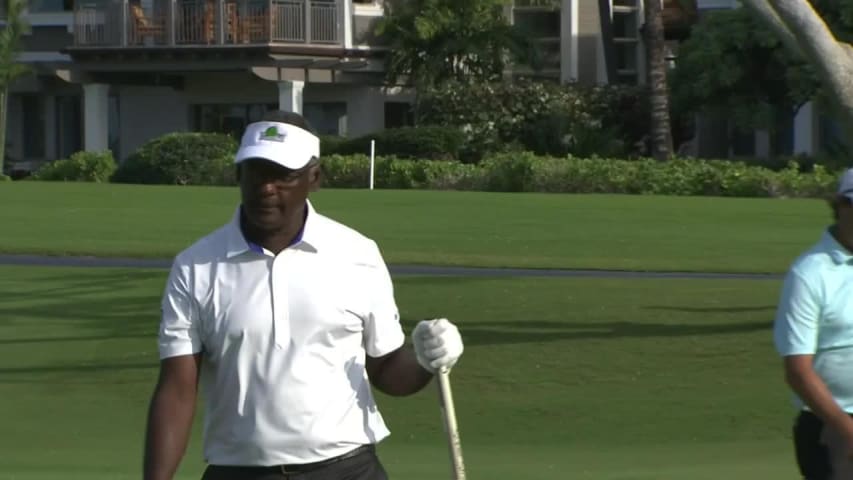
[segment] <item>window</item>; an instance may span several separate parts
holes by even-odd
[[[756,148],[755,134],[754,130],[748,129],[741,129],[733,126],[730,136],[731,148],[731,156],[740,157],[753,157],[756,153]]]
[[[265,112],[278,109],[278,104],[236,104],[232,105],[222,104],[207,104],[192,106],[193,127],[194,131],[224,133],[229,134],[239,141],[247,125],[261,119]]]
[[[795,134],[794,127],[794,118],[792,114],[787,112],[780,112],[776,120],[775,130],[775,135],[772,137],[775,142],[772,146],[772,153],[776,155],[792,155],[794,150],[794,138]]]
[[[108,146],[116,160],[121,158],[120,145],[121,134],[120,129],[120,109],[119,96],[116,94],[110,94],[108,102]]]
[[[23,151],[23,155],[25,159],[43,159],[45,156],[45,143],[46,139],[45,130],[45,106],[43,97],[39,95],[28,94],[21,96],[22,117]]]
[[[325,103],[305,103],[303,115],[320,135],[346,135],[347,104],[344,102],[327,102]]]
[[[612,25],[614,38],[635,39],[639,37],[639,33],[638,16],[635,14],[630,14],[618,13],[613,15],[613,20]]]
[[[82,150],[82,126],[83,122],[80,96],[57,96],[55,99],[55,123],[56,159],[67,158],[75,152]]]
[[[28,8],[29,13],[47,13],[66,12],[70,12],[74,10],[73,0],[30,0]]]
[[[414,125],[414,114],[412,105],[406,102],[386,102],[384,106],[385,128],[396,128],[410,126]]]
[[[818,115],[819,148],[821,153],[825,153],[838,155],[842,155],[847,150],[845,136],[841,124],[834,118],[830,115],[822,113]]]
[[[636,2],[627,0],[619,3],[621,7],[633,7],[628,9],[617,10],[613,11],[613,44],[614,60],[617,72],[617,82],[635,84],[639,81],[639,72],[642,61],[639,55],[640,40],[639,25],[641,21],[638,11],[634,7]],[[614,2],[614,7],[618,6]]]
[[[638,81],[638,55],[636,43],[617,43],[614,50],[617,73],[617,80],[622,83],[631,84],[636,84]]]
[[[550,11],[528,10],[515,10],[513,16],[513,24],[531,37],[540,38],[545,37],[547,38],[560,37],[560,17],[559,12]]]

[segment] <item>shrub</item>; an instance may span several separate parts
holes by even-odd
[[[411,189],[480,190],[482,186],[482,170],[474,165],[456,162],[402,159],[395,157],[375,157],[374,188]],[[344,156],[340,155],[331,155],[322,159],[321,164],[324,174],[324,186],[331,188],[369,188],[370,158],[365,155]]]
[[[224,134],[206,133],[181,133],[168,134],[151,140],[141,147],[119,166],[112,180],[118,183],[197,185],[233,185],[236,181],[233,160],[238,145],[233,137]]]
[[[588,119],[577,119],[567,113],[554,113],[545,116],[529,125],[522,133],[523,142],[526,148],[539,155],[547,155],[564,156],[568,155],[583,156],[619,156],[627,150],[625,143],[621,138],[621,133],[613,127],[605,128],[599,121]]]
[[[536,157],[530,153],[521,154],[500,154],[484,159],[481,166],[484,176],[484,187],[487,191],[506,192],[520,192],[525,190],[529,182]]]
[[[10,176],[0,173],[0,182],[12,181],[12,179]]]
[[[507,143],[518,142],[528,150],[556,155],[572,154],[577,155],[630,155],[648,134],[648,98],[643,87],[620,85],[608,85],[591,87],[522,80],[484,85],[450,81],[423,93],[418,105],[419,122],[426,125],[455,126],[465,134],[465,151],[462,155],[476,161],[491,153],[500,152]]]
[[[479,164],[422,160],[418,161],[389,157],[376,157],[375,188],[449,189],[512,192],[603,193],[658,195],[752,197],[822,197],[833,192],[837,182],[837,174],[818,165],[810,172],[801,172],[793,161],[786,169],[776,171],[739,162],[719,160],[674,159],[665,163],[647,158],[633,160],[592,157],[585,158],[569,156],[563,157],[538,156],[525,152],[490,155]],[[334,155],[323,159],[323,167],[327,174],[326,186],[334,188],[367,188],[369,184],[369,159],[366,155],[354,156]]]
[[[375,155],[392,156],[403,158],[441,160],[449,160],[458,159],[464,142],[464,134],[459,129],[440,126],[427,126],[423,127],[406,127],[390,129],[350,139],[343,139],[333,140],[327,137],[321,140],[321,155],[335,154],[344,155],[369,154],[371,141],[375,140]]]
[[[346,137],[342,137],[337,135],[320,135],[320,147],[321,155],[332,155],[339,154],[342,145],[349,141]],[[361,154],[365,152],[357,152]]]
[[[613,155],[642,155],[645,150],[645,139],[650,135],[649,122],[651,107],[649,102],[650,96],[646,87],[638,85],[616,84],[608,84],[585,87],[571,86],[567,88],[581,88],[585,111],[599,128],[593,132],[605,132],[613,135],[609,141],[615,137],[622,145],[618,153],[609,153]],[[679,129],[676,115],[671,115],[674,141]],[[584,155],[579,151],[575,150],[574,155]],[[604,151],[600,151],[598,155],[609,155]],[[607,138],[601,139],[606,142]]]
[[[73,154],[69,158],[58,160],[45,164],[31,175],[31,180],[54,181],[108,182],[116,170],[116,163],[110,151],[96,152],[88,152],[82,151]]]
[[[418,162],[417,167],[422,175],[421,188],[436,190],[453,190],[474,191],[485,190],[485,179],[484,170],[473,164],[449,162]]]
[[[364,188],[369,186],[369,157],[365,155],[342,156],[342,155],[333,154],[322,156],[320,165],[323,172],[323,185],[327,187],[336,188]],[[374,159],[378,161],[381,159]]]
[[[742,160],[750,165],[762,166],[775,171],[780,171],[790,168],[792,162],[801,172],[808,172],[818,165],[831,170],[838,170],[851,167],[849,157],[844,156],[823,154],[819,155],[810,155],[801,154],[790,156],[784,155],[772,156],[764,158],[747,158]]]

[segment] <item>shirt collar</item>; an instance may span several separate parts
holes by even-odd
[[[824,248],[833,261],[837,264],[853,263],[853,254],[837,241],[828,228],[823,234],[822,243]]]
[[[238,206],[230,221],[226,226],[227,239],[226,244],[226,258],[230,258],[250,251],[255,253],[264,255],[271,254],[265,251],[261,246],[247,240],[242,231],[240,224],[241,207]],[[304,246],[306,250],[316,252],[316,245],[311,234],[316,230],[316,212],[310,202],[306,199],[306,206],[304,220],[302,227],[288,248],[300,246]]]

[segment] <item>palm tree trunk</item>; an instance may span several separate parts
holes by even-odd
[[[651,129],[652,151],[654,158],[661,161],[667,160],[672,157],[673,147],[669,110],[666,56],[666,46],[665,42],[661,0],[644,0],[645,22],[644,28],[647,57],[647,64],[651,109],[650,125]]]

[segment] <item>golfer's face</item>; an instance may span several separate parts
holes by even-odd
[[[244,211],[249,221],[259,227],[266,229],[273,229],[283,227],[293,212],[302,212],[310,187],[308,170],[291,170],[269,161],[258,159],[253,159],[245,162],[241,167],[240,186]]]
[[[853,201],[849,198],[845,196],[839,196],[836,201],[838,216],[837,223],[846,227],[853,227]]]

